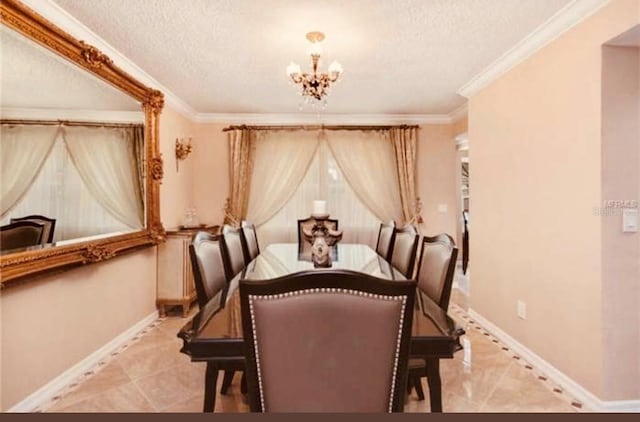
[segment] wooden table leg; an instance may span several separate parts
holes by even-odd
[[[218,365],[213,362],[207,362],[205,380],[204,403],[204,412],[214,412],[215,407],[216,391],[216,387],[218,375]]]
[[[428,358],[426,360],[427,378],[429,389],[431,412],[435,412],[442,413],[442,407],[441,380],[439,372],[439,359],[435,358]]]

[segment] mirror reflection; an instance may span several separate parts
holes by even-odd
[[[139,230],[145,227],[144,115],[140,103],[77,66],[5,27],[0,27],[2,82],[0,89],[0,218],[1,232],[0,247],[4,255],[38,245],[59,245]]]

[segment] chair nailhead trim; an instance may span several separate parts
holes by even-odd
[[[399,326],[394,361],[390,392],[388,411],[391,413],[393,409],[393,405],[399,357],[407,295],[395,296],[376,294],[349,289],[335,288],[314,288],[294,291],[271,295],[250,295],[248,296],[256,364],[261,406],[262,412],[266,412],[260,363],[257,331],[255,321],[255,316],[253,304],[255,300],[265,300],[280,299],[308,294],[321,293],[331,293],[348,294],[356,296],[362,296],[379,300],[387,300],[402,301],[402,307],[400,313]]]

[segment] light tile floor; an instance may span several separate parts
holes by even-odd
[[[158,320],[141,332],[136,338],[69,385],[49,403],[36,410],[52,412],[202,412],[205,363],[191,363],[189,357],[179,352],[182,343],[175,334],[190,318],[183,319],[177,311],[174,315]],[[458,352],[453,359],[440,361],[443,392],[443,407],[445,412],[569,412],[584,411],[581,405],[548,380],[546,376],[512,352],[466,314],[467,305],[468,279],[458,270],[457,283],[452,295],[452,303],[449,312],[466,330],[467,350]],[[216,412],[248,412],[247,400],[239,391],[240,375],[237,373],[228,395],[219,395],[221,376],[217,387]],[[429,412],[428,388],[422,379],[427,400],[420,402],[414,392],[406,398],[405,412]],[[197,310],[192,308],[191,316]]]

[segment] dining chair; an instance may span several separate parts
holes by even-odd
[[[415,281],[387,281],[362,273],[346,270],[304,271],[271,280],[240,280],[240,295],[247,373],[249,404],[252,412],[399,412],[403,410],[407,377],[406,372],[416,287]]]
[[[220,235],[214,235],[205,231],[198,231],[192,238],[189,248],[189,252],[198,303],[201,310],[215,297],[220,294],[219,302],[224,303],[224,289],[230,280],[226,275],[229,271],[224,269],[229,264],[225,257],[227,250],[224,237]],[[226,394],[237,368],[225,370],[222,386],[220,390],[221,394]],[[211,385],[209,377],[205,377],[205,397],[211,394],[215,394],[215,384]],[[246,391],[246,387],[242,386],[243,392]]]
[[[200,231],[195,233],[189,246],[189,253],[196,291],[198,303],[201,309],[205,307],[209,301],[222,291],[228,282],[225,269],[225,259],[223,256],[226,252],[225,240],[223,236],[217,235],[212,235],[210,232]]]
[[[441,234],[436,236],[423,238],[417,274],[417,286],[420,291],[419,300],[423,294],[427,296],[446,312],[449,305],[458,251],[452,238],[447,234]],[[407,385],[409,393],[414,386],[419,400],[424,400],[424,393],[422,387],[421,378],[427,377],[427,362],[422,358],[411,357],[409,361],[409,381]]]
[[[376,246],[376,250],[377,254],[384,258],[384,259],[388,261],[392,252],[395,239],[395,223],[392,219],[389,223],[381,223],[380,226],[378,238]]]
[[[419,236],[415,227],[411,225],[407,225],[403,227],[395,229],[395,237],[391,255],[389,259],[393,267],[400,271],[406,278],[413,278],[416,254],[418,244]]]
[[[41,245],[45,225],[31,221],[18,221],[20,222],[11,223],[0,227],[0,250],[4,251],[32,246]]]
[[[243,249],[242,229],[233,227],[231,225],[225,224],[222,229],[222,235],[224,239],[224,245],[226,252],[223,256],[226,262],[225,269],[227,280],[229,281],[236,275],[244,269],[245,265],[245,257]]]
[[[56,220],[55,218],[49,218],[45,216],[39,215],[30,215],[25,217],[13,218],[10,219],[10,223],[22,221],[30,221],[38,223],[44,225],[43,231],[43,235],[41,241],[42,244],[51,243],[53,242],[54,232],[55,228]]]
[[[303,231],[305,230],[310,231],[313,227],[319,220],[313,217],[311,217],[304,219],[298,219],[298,237],[299,255],[310,256],[311,254],[312,245],[304,239]],[[336,231],[338,230],[338,219],[323,219],[326,228]]]
[[[246,265],[258,256],[260,252],[255,225],[247,221],[242,221],[241,227],[243,238],[243,249],[245,264]]]

